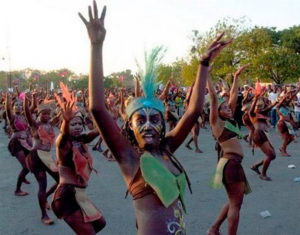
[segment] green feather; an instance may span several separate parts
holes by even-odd
[[[164,54],[165,50],[162,46],[160,46],[151,50],[149,56],[147,52],[146,51],[144,56],[145,58],[145,71],[143,70],[139,64],[137,64],[138,68],[138,72],[140,79],[140,83],[143,90],[146,98],[153,98],[154,95],[158,85],[157,80],[158,75],[159,77],[158,70],[159,66]]]

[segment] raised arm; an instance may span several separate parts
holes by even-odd
[[[25,116],[27,120],[29,125],[32,127],[37,127],[37,123],[35,121],[32,117],[31,111],[29,107],[27,95],[25,94],[24,98],[24,102],[23,107],[24,105]]]
[[[261,111],[263,112],[269,112],[272,108],[278,104],[278,101],[275,102],[270,104],[265,108]]]
[[[250,65],[248,64],[247,64],[238,69],[234,75],[233,83],[230,91],[230,95],[229,99],[228,104],[233,113],[235,112],[237,100],[238,98],[238,86],[239,88],[238,81],[239,75]]]
[[[209,76],[207,81],[207,85],[210,97],[210,121],[211,125],[213,125],[217,122],[218,114],[218,99],[216,91],[212,82],[212,80],[210,76]]]
[[[209,47],[205,55],[202,59],[199,65],[196,79],[195,84],[193,88],[192,93],[189,104],[185,113],[176,126],[173,130],[167,133],[166,138],[171,151],[174,152],[183,142],[196,122],[203,109],[203,106],[205,93],[207,78],[209,70],[209,63],[220,53],[223,48],[232,41],[220,41],[224,35],[223,32]]]
[[[98,16],[98,12],[95,0],[93,3],[93,14],[91,6],[89,9],[89,22],[79,13],[79,15],[87,28],[91,44],[91,59],[89,79],[89,109],[103,138],[111,151],[120,165],[124,175],[133,175],[133,170],[130,161],[135,161],[138,159],[138,155],[131,145],[120,132],[119,128],[106,108],[105,101],[103,79],[103,65],[102,54],[103,42],[105,37],[106,31],[104,27],[104,22],[106,7],[103,8],[100,19]]]
[[[37,96],[36,98],[37,93],[35,92],[33,92],[32,95],[32,100],[30,108],[30,111],[32,114],[37,107]]]
[[[255,111],[255,107],[259,97],[260,97],[260,94],[256,94],[253,99],[251,106],[249,110],[249,114],[252,116],[255,116],[254,109]]]
[[[171,85],[171,81],[169,79],[165,87],[164,88],[164,89],[161,94],[158,98],[161,100],[165,100],[167,96]]]
[[[187,92],[185,99],[183,103],[184,103],[185,109],[187,108],[189,103],[192,92],[194,85],[194,83],[193,83],[189,90]]]
[[[62,125],[61,123],[60,133],[57,138],[56,140],[56,144],[58,148],[63,149],[63,145],[64,145],[67,138],[69,138],[69,126],[74,114],[73,111],[74,102],[64,102],[61,108],[61,114],[63,118]]]

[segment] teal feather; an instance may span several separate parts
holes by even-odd
[[[146,51],[144,56],[145,58],[145,71],[143,70],[139,64],[138,65],[138,72],[140,79],[140,83],[143,90],[146,98],[153,98],[154,95],[158,85],[157,80],[158,75],[159,77],[158,70],[159,66],[164,54],[164,49],[162,46],[154,48],[151,51],[149,55]]]
[[[145,52],[145,70],[143,70],[141,66],[137,62],[139,78],[141,86],[144,92],[144,97],[139,97],[135,99],[130,102],[126,109],[127,118],[130,118],[133,113],[137,110],[141,108],[153,108],[157,110],[163,114],[164,112],[164,106],[161,100],[157,99],[155,95],[156,90],[158,85],[157,80],[159,75],[158,70],[159,66],[164,54],[165,50],[162,46],[152,49],[149,55]]]

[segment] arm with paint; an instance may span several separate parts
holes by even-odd
[[[198,118],[202,112],[203,108],[204,99],[207,79],[209,70],[209,63],[213,61],[213,60],[222,50],[226,46],[231,42],[231,40],[227,41],[220,41],[224,35],[223,33],[217,37],[215,41],[209,46],[207,51],[200,64],[199,65],[195,83],[192,92],[189,104],[186,111],[176,126],[173,130],[167,133],[166,138],[171,151],[175,152],[177,148],[181,145],[198,119]]]

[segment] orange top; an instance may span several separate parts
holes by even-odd
[[[45,129],[43,125],[40,125],[38,128],[37,132],[39,137],[41,140],[43,144],[47,144],[50,143],[51,145],[51,147],[54,143],[55,137],[55,133],[52,127],[51,128],[49,132]]]

